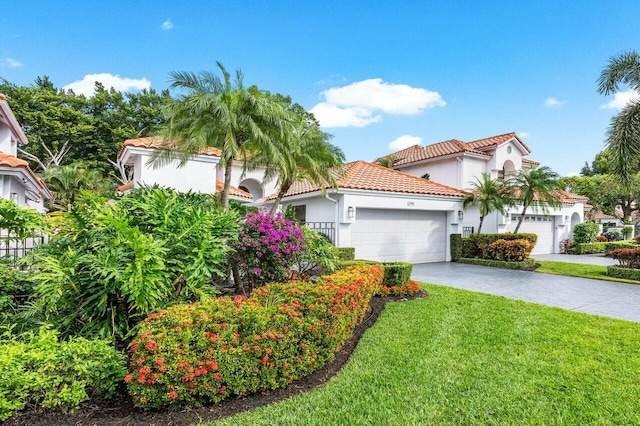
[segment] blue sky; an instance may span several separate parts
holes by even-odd
[[[229,70],[242,69],[247,84],[288,95],[309,110],[313,110],[335,143],[344,149],[348,160],[371,160],[394,151],[390,146],[418,143],[424,145],[454,138],[466,141],[516,131],[533,151],[529,158],[549,166],[562,175],[576,173],[604,147],[604,136],[611,118],[631,93],[606,97],[596,94],[596,78],[611,56],[632,49],[640,49],[639,1],[474,1],[410,2],[262,1],[228,2],[212,1],[60,1],[3,0],[0,4],[0,76],[15,84],[30,85],[38,76],[49,75],[54,84],[83,90],[80,81],[98,79],[125,91],[142,87],[167,88],[169,71],[216,70],[216,61],[222,62]]]

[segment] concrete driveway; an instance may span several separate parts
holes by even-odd
[[[640,285],[636,285],[547,274],[445,262],[414,265],[412,278],[419,281],[501,296],[512,299],[536,303],[590,314],[640,322]]]
[[[531,255],[534,259],[542,261],[551,261],[584,264],[588,264],[606,266],[615,265],[619,263],[617,261],[602,254],[577,255],[569,254],[546,254],[542,255]]]

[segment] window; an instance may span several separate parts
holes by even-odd
[[[295,219],[301,224],[305,224],[306,222],[306,205],[301,205],[297,206],[293,206],[293,211]]]

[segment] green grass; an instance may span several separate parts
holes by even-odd
[[[578,277],[604,280],[609,281],[628,283],[635,284],[640,284],[640,281],[617,278],[606,275],[607,270],[606,266],[583,264],[549,261],[540,261],[536,260],[536,263],[540,264],[541,266],[535,270],[536,272]]]
[[[438,425],[620,424],[640,424],[640,324],[593,316],[487,295],[432,285],[423,285],[430,297],[422,300],[389,304],[374,326],[366,332],[350,360],[337,375],[324,385],[309,393],[229,418],[215,424],[232,425]]]

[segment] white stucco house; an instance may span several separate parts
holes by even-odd
[[[489,173],[492,178],[503,177],[522,169],[538,166],[537,162],[524,158],[532,152],[527,146],[514,132],[467,142],[456,140],[449,140],[426,146],[415,145],[392,154],[394,159],[394,169],[416,176],[424,176],[428,174],[429,179],[464,190],[471,190],[471,184],[484,173]],[[561,241],[572,237],[573,226],[584,221],[584,211],[588,198],[560,190],[558,194],[562,202],[562,207],[542,209],[538,206],[532,206],[527,211],[520,232],[529,232],[538,234],[538,241],[532,254],[558,253]],[[483,224],[482,233],[513,232],[521,214],[522,206],[513,206],[505,215],[495,212],[486,218]],[[475,207],[464,212],[461,219],[462,225],[467,233],[479,225],[479,210]]]
[[[27,162],[17,157],[18,145],[26,145],[28,140],[12,111],[4,95],[0,94],[0,185],[1,196],[6,199],[13,199],[18,205],[33,208],[40,212],[45,212],[44,201],[50,198],[51,194],[44,182],[33,173]]]

